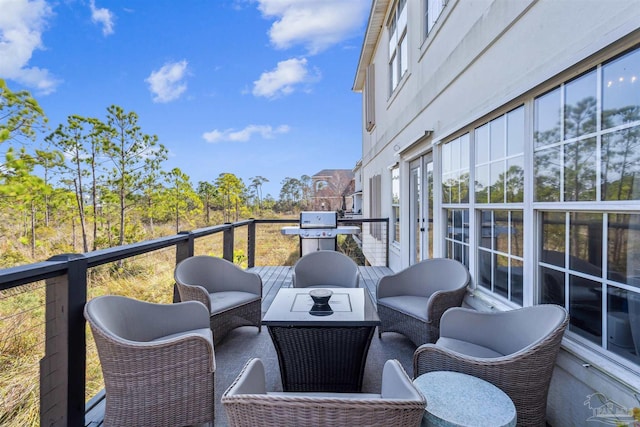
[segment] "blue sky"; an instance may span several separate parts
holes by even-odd
[[[361,95],[351,91],[371,1],[365,0],[0,0],[0,78],[6,79],[11,90],[28,89],[42,105],[52,130],[72,114],[104,119],[107,107],[115,104],[138,114],[142,132],[157,135],[170,152],[164,169],[179,168],[190,177],[194,187],[200,181],[213,181],[222,172],[234,173],[249,184],[251,177],[259,175],[269,179],[262,191],[277,198],[283,178],[314,174],[323,169],[352,168],[361,156]]]

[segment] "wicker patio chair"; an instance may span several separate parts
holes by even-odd
[[[261,359],[250,359],[232,385],[222,395],[222,401],[230,427],[285,427],[289,426],[304,427],[319,427],[323,426],[338,427],[375,426],[384,427],[404,427],[419,426],[423,415],[426,403],[425,398],[413,384],[400,364],[397,360],[388,360],[383,367],[381,390],[381,394],[365,393],[283,392],[267,392],[264,367]]]
[[[104,426],[164,426],[171,427],[214,422],[214,385],[215,359],[212,334],[209,325],[208,310],[199,302],[189,302],[174,304],[155,304],[120,296],[101,296],[90,300],[85,306],[84,315],[90,326],[96,345],[105,383],[106,403],[104,418]]]
[[[241,326],[255,326],[261,331],[262,303],[262,278],[257,274],[245,271],[234,264],[222,258],[210,256],[192,256],[180,262],[175,268],[174,275],[181,301],[195,300],[201,302],[210,309],[210,322],[215,344],[219,343],[231,330]]]
[[[534,306],[503,312],[480,312],[464,308],[451,308],[442,317],[440,327],[440,339],[434,344],[424,344],[414,352],[414,377],[433,371],[456,371],[483,379],[502,389],[512,400],[516,408],[518,426],[545,426],[547,398],[551,378],[563,335],[569,320],[567,311],[561,306],[548,304]]]
[[[470,279],[467,268],[457,260],[442,258],[435,258],[421,261],[395,274],[386,276],[379,279],[377,287],[377,307],[382,326],[378,327],[379,337],[384,332],[397,332],[406,336],[417,346],[427,343],[433,343],[438,339],[440,319],[443,313],[449,308],[461,305]]]
[[[355,288],[359,287],[359,272],[357,264],[348,256],[340,252],[328,250],[322,250],[309,253],[299,259],[294,266],[292,274],[293,287],[301,288],[314,287],[344,287]]]

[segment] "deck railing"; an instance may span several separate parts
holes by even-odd
[[[256,266],[256,228],[276,224],[288,225],[297,224],[297,220],[277,219],[252,219],[191,231],[147,241],[80,254],[63,254],[54,256],[46,261],[0,270],[0,303],[15,294],[44,291],[44,320],[40,326],[44,332],[44,340],[34,345],[43,347],[40,354],[44,354],[39,363],[39,424],[43,426],[84,426],[87,402],[85,398],[86,378],[87,337],[83,309],[88,297],[88,283],[91,270],[106,264],[122,262],[133,257],[175,247],[175,264],[196,253],[196,240],[210,236],[222,235],[222,257],[233,262],[235,251],[246,252],[246,264],[248,268]],[[373,265],[388,265],[388,219],[340,219],[339,225],[360,225],[361,233],[355,236],[368,262]],[[15,317],[15,313],[3,313],[0,305],[0,328],[16,327],[8,319]],[[246,248],[239,248],[234,237],[239,231],[246,232]],[[0,412],[0,423],[11,421],[11,415]],[[0,390],[3,397],[8,396],[10,390]],[[173,300],[177,301],[177,295],[174,289]],[[11,336],[15,336],[20,333],[16,331]]]

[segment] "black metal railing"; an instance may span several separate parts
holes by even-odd
[[[26,287],[24,293],[37,292],[43,293],[44,319],[40,325],[44,331],[44,341],[40,340],[40,354],[45,354],[39,361],[39,424],[50,426],[85,426],[87,343],[86,328],[83,311],[89,292],[88,286],[92,270],[111,263],[120,263],[137,256],[175,248],[175,258],[170,269],[182,260],[201,252],[212,252],[211,248],[203,248],[198,242],[212,236],[222,236],[221,247],[222,257],[233,262],[240,258],[247,268],[255,267],[261,251],[274,252],[268,245],[278,245],[278,238],[298,238],[281,236],[277,227],[299,223],[294,219],[251,219],[243,221],[209,227],[147,241],[80,254],[62,254],[51,257],[47,261],[0,270],[0,328],[8,327],[7,319],[14,318],[16,314],[3,312],[3,299],[13,298],[21,287]],[[360,243],[362,252],[370,265],[388,265],[388,219],[340,219],[340,225],[359,225],[362,231],[354,236]],[[0,413],[0,424],[11,421],[11,414]],[[172,300],[177,301],[177,294],[174,289]],[[0,390],[3,396],[8,395],[9,390]],[[244,238],[235,240],[241,233]],[[239,240],[244,244],[240,249]]]

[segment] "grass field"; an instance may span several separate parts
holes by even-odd
[[[44,355],[45,325],[45,283],[39,282],[0,292],[0,426],[40,426],[39,411],[39,363]],[[146,301],[161,303],[171,303],[173,298],[173,272],[175,265],[175,248],[169,248],[130,258],[121,263],[115,263],[92,268],[88,278],[88,298],[107,294],[127,296]],[[280,232],[281,225],[276,224],[258,224],[256,231],[256,265],[292,265],[299,256],[298,238],[294,236],[283,236]],[[91,333],[87,325],[86,401],[91,398],[104,387],[100,365]],[[222,256],[222,233],[196,240],[194,254]],[[234,235],[234,261],[242,267],[247,267],[247,227],[236,228]],[[28,255],[16,256],[18,261]]]

